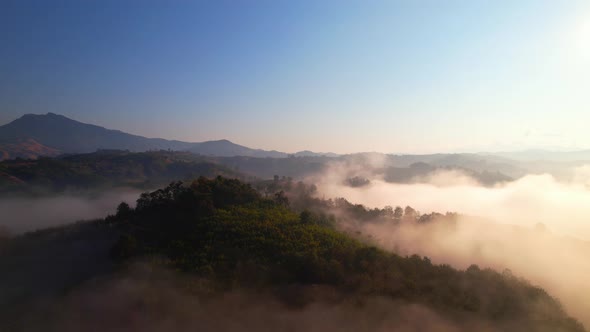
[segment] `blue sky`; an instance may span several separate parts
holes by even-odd
[[[195,141],[225,138],[253,147],[291,152],[306,149],[318,151],[351,152],[360,151],[405,152],[492,151],[537,148],[564,149],[590,148],[590,21],[590,6],[584,1],[317,1],[180,1],[51,1],[3,0],[0,5],[0,125],[27,113],[60,113],[78,120],[146,136]]]

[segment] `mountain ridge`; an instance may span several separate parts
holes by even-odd
[[[274,150],[255,149],[234,143],[226,139],[198,142],[188,142],[158,138],[149,138],[78,121],[69,118],[63,115],[49,112],[45,114],[26,114],[15,120],[0,126],[0,160],[18,158],[35,158],[43,156],[54,156],[59,154],[78,153],[87,153],[105,149],[128,150],[134,152],[142,152],[152,150],[165,150],[186,151],[203,155],[222,157],[238,156],[270,158],[284,158],[292,155],[287,153]],[[308,151],[304,151],[293,154],[307,155],[316,153]],[[30,144],[23,144],[23,142],[36,142],[34,149]]]

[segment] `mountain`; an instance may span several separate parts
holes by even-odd
[[[312,197],[303,186],[291,186],[291,193],[277,187],[269,197],[240,180],[217,177],[213,179],[201,178],[186,184],[173,183],[163,188],[142,194],[134,208],[122,202],[114,214],[101,219],[50,228],[0,240],[0,331],[77,331],[88,326],[97,331],[342,331],[518,331],[585,332],[584,326],[570,315],[558,300],[542,289],[506,270],[502,273],[472,264],[462,270],[433,262],[429,257],[418,255],[399,255],[375,246],[375,242],[359,232],[343,232],[340,226],[360,224],[387,225],[390,233],[402,232],[387,209],[369,209],[342,199],[337,203]],[[457,216],[442,216],[421,222],[413,216],[405,221],[423,229],[429,225],[454,229]]]
[[[189,151],[193,153],[210,156],[236,156],[281,158],[288,157],[287,153],[276,151],[270,151],[249,148],[226,140],[209,141],[197,143],[163,139],[159,138],[148,138],[77,121],[73,120],[62,115],[48,113],[43,115],[27,114],[18,119],[0,127],[0,160],[18,158],[35,158],[39,156],[54,156],[59,154],[82,153],[113,149],[140,152],[151,150],[162,150]]]
[[[20,158],[27,159],[34,159],[41,155],[46,156],[56,156],[60,154],[59,150],[45,146],[39,143],[31,138],[26,139],[18,139],[14,142],[10,143],[0,143],[0,160]]]
[[[252,157],[258,157],[283,158],[289,155],[286,153],[273,150],[269,151],[258,149],[253,149],[233,143],[228,140],[218,140],[216,141],[209,141],[198,143],[193,143],[191,147],[187,151],[203,155],[207,155],[223,157],[241,156]]]
[[[234,178],[244,178],[241,174],[223,165],[209,161],[210,157],[205,157],[186,152],[165,151],[133,152],[114,150],[103,150],[92,153],[65,155],[54,158],[40,158],[36,160],[6,160],[0,162],[0,198],[8,196],[21,195],[51,194],[65,192],[95,192],[117,188],[126,188],[149,189],[176,181],[197,178],[201,176],[210,177],[222,175]]]
[[[327,152],[326,153],[322,152],[315,152],[307,150],[303,150],[305,151],[301,151],[294,154],[294,156],[299,157],[339,157],[340,155],[335,153]]]
[[[495,155],[521,161],[549,161],[562,162],[585,161],[590,161],[590,150],[564,151],[536,150],[524,150],[526,151],[504,152],[500,152],[494,153]]]
[[[12,122],[0,127],[0,143],[14,143],[20,140],[32,139],[41,144],[64,153],[78,153],[93,152],[99,149],[117,149],[135,151],[143,151],[157,149],[185,150],[190,147],[191,143],[153,138],[147,138],[130,134],[115,130],[110,130],[99,126],[82,123],[54,113],[48,113],[44,115],[27,114]]]

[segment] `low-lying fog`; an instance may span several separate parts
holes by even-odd
[[[320,194],[326,197],[343,197],[356,204],[363,204],[370,207],[399,206],[410,206],[423,213],[437,212],[444,213],[448,211],[488,218],[496,222],[531,227],[539,223],[543,224],[552,232],[571,235],[583,239],[590,240],[590,165],[572,169],[571,181],[561,182],[547,174],[527,175],[514,181],[497,185],[493,187],[486,187],[479,184],[473,179],[458,171],[438,171],[426,177],[418,178],[411,184],[399,184],[389,183],[377,178],[371,178],[371,171],[350,165],[336,164],[323,175],[312,180],[318,187]],[[369,185],[361,187],[350,187],[345,184],[346,177],[362,175],[372,181]]]
[[[417,254],[427,256],[436,264],[446,263],[461,269],[477,263],[481,268],[490,267],[500,271],[507,269],[541,287],[561,300],[568,312],[588,326],[590,322],[590,284],[587,280],[590,272],[590,165],[573,169],[568,181],[559,181],[547,174],[530,174],[514,181],[490,187],[480,185],[470,177],[457,171],[436,172],[407,184],[388,183],[372,175],[376,173],[365,165],[361,166],[348,164],[335,164],[322,176],[309,179],[318,186],[318,196],[326,198],[344,197],[351,202],[363,204],[369,207],[402,206],[408,205],[423,213],[452,211],[463,215],[456,224],[433,222],[425,225],[384,223],[355,224],[364,235],[370,235],[383,248],[405,255]],[[141,192],[133,190],[119,190],[88,198],[69,195],[49,198],[27,199],[0,199],[0,226],[6,227],[14,234],[84,219],[99,218],[113,212],[121,201],[134,203]],[[347,185],[345,180],[352,176],[361,176],[370,179],[369,185],[354,188]],[[380,167],[377,159],[373,167]]]
[[[448,263],[462,270],[473,264],[498,270],[509,269],[516,275],[546,289],[550,294],[559,298],[569,312],[585,324],[590,324],[590,284],[587,279],[590,274],[590,191],[587,186],[590,167],[586,166],[572,169],[571,181],[561,182],[546,174],[525,176],[515,181],[491,187],[485,187],[460,172],[437,172],[427,177],[415,180],[413,184],[392,184],[371,176],[370,170],[352,165],[336,164],[323,177],[315,178],[320,198],[344,197],[351,202],[363,204],[369,207],[402,206],[408,205],[423,213],[438,212],[457,212],[463,215],[455,225],[434,222],[426,225],[375,223],[357,224],[363,234],[372,236],[380,246],[403,255],[417,254],[427,256],[436,264]],[[345,179],[351,176],[364,176],[371,180],[370,184],[355,188],[345,185]]]
[[[303,308],[288,307],[278,299],[277,295],[266,292],[229,291],[213,296],[207,292],[197,291],[198,282],[186,280],[180,275],[169,271],[154,270],[149,266],[140,266],[124,273],[86,283],[64,297],[50,301],[44,301],[34,304],[17,326],[23,331],[45,331],[78,332],[82,326],[93,327],[92,331],[134,331],[157,332],[180,331],[269,331],[304,331],[308,332],[323,331],[392,331],[407,332],[430,331],[447,332],[527,330],[508,323],[504,328],[498,327],[475,317],[445,317],[421,305],[400,303],[386,297],[372,297],[361,303],[353,301],[337,303],[322,299],[322,289],[312,287],[296,289],[300,297],[318,298],[311,304]]]
[[[0,198],[0,211],[2,211],[2,216],[0,219],[0,226],[6,229],[12,234],[17,234],[29,231],[70,223],[81,220],[87,220],[105,217],[109,213],[113,213],[120,202],[123,201],[133,205],[141,193],[139,191],[130,189],[121,189],[89,196],[85,196],[66,194],[57,196],[36,198]]]

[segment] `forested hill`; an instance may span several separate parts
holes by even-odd
[[[0,193],[12,194],[17,193],[29,194],[58,193],[68,190],[77,191],[92,191],[117,187],[133,187],[143,189],[152,189],[166,184],[172,181],[195,178],[201,176],[213,177],[219,175],[239,177],[238,173],[222,165],[208,161],[202,157],[186,152],[157,151],[134,153],[126,151],[106,150],[93,153],[72,155],[55,158],[41,158],[33,160],[7,160],[0,162]]]
[[[111,254],[122,260],[156,255],[166,257],[167,266],[213,280],[222,289],[238,287],[283,287],[287,285],[322,285],[331,289],[331,296],[341,301],[352,298],[362,301],[373,296],[381,296],[393,300],[424,305],[450,317],[468,317],[480,319],[500,330],[559,331],[583,331],[581,325],[566,315],[559,303],[543,290],[515,277],[472,266],[466,271],[456,270],[447,265],[433,265],[429,259],[416,256],[402,257],[363,243],[334,229],[335,218],[306,211],[298,213],[290,208],[288,198],[279,192],[269,198],[264,198],[250,186],[239,181],[218,177],[212,180],[201,178],[187,185],[174,183],[163,189],[141,196],[134,210],[123,204],[119,207],[117,215],[107,219],[107,223],[121,228],[124,234],[114,248]],[[292,304],[307,305],[306,300],[296,296],[284,299]]]
[[[224,156],[282,157],[289,155],[283,152],[249,148],[223,139],[214,141],[196,142],[187,142],[157,138],[148,138],[77,121],[58,114],[48,113],[46,114],[27,114],[7,124],[0,126],[0,160],[18,158],[34,158],[42,156],[53,156],[66,153],[90,153],[100,149],[108,149],[127,150],[137,152],[162,149],[166,150],[187,151],[203,155]],[[305,155],[312,153],[304,150]]]
[[[325,173],[332,163],[347,163],[355,160],[356,156],[329,157],[323,156],[309,156],[282,158],[226,157],[205,156],[191,153],[165,150],[142,152],[133,152],[117,150],[102,150],[92,153],[67,155],[34,159],[17,159],[0,161],[0,193],[54,193],[69,190],[98,190],[121,186],[128,186],[145,189],[156,188],[172,181],[189,179],[201,176],[213,177],[219,175],[246,178],[270,179],[277,175],[298,179]],[[378,177],[383,177],[386,181],[398,183],[410,183],[416,179],[423,178],[437,171],[457,170],[470,176],[482,184],[489,185],[512,180],[500,173],[484,171],[480,172],[455,166],[438,167],[423,163],[416,163],[406,167],[375,167],[367,166],[364,170]],[[360,181],[348,181],[353,185]],[[351,173],[351,179],[358,179]]]
[[[140,195],[135,209],[121,202],[115,214],[105,219],[28,234],[0,243],[0,269],[8,269],[0,277],[4,290],[0,311],[0,328],[9,327],[11,331],[75,331],[70,328],[121,331],[143,326],[143,331],[164,331],[161,326],[182,318],[205,329],[221,322],[207,316],[192,322],[193,315],[183,316],[190,304],[200,306],[214,299],[222,299],[223,307],[216,306],[213,314],[234,315],[260,305],[251,299],[240,306],[226,298],[236,292],[254,293],[286,310],[276,317],[276,308],[262,310],[273,325],[288,315],[295,315],[311,308],[328,307],[354,314],[353,325],[376,316],[369,308],[378,308],[379,317],[389,317],[389,323],[399,327],[404,321],[397,311],[418,306],[425,308],[420,319],[429,320],[432,314],[439,318],[435,323],[456,326],[452,331],[584,331],[583,326],[566,314],[557,300],[541,289],[513,276],[473,266],[464,271],[433,263],[426,257],[410,256],[404,257],[384,251],[336,230],[336,217],[292,207],[287,196],[280,191],[266,197],[249,185],[238,180],[219,177],[212,179],[202,177],[186,184],[175,182],[162,189]],[[155,283],[144,269],[136,282],[124,274],[127,266],[137,261],[148,262],[151,267],[179,273],[171,283]],[[29,275],[43,275],[42,280],[19,278],[12,266],[18,266]],[[358,214],[370,215],[374,211],[355,206]],[[96,315],[84,311],[89,305],[94,309],[89,312],[111,313]],[[327,326],[337,326],[336,322],[326,322]],[[104,280],[118,281],[114,286]],[[383,318],[370,323],[377,326]]]

